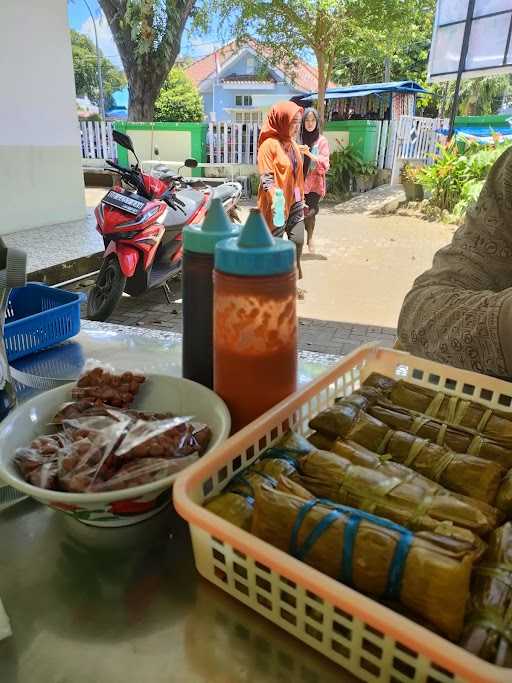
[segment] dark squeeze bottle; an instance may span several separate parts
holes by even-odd
[[[230,222],[219,199],[214,199],[201,226],[186,226],[183,232],[184,253],[183,258],[183,350],[182,361],[183,377],[197,382],[209,388],[213,388],[213,276],[215,247],[218,242],[239,235],[239,228]]]

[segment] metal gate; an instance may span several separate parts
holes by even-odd
[[[445,137],[440,131],[448,127],[448,120],[440,118],[433,119],[429,118],[409,116],[400,116],[390,151],[393,159],[391,185],[399,183],[400,170],[405,161],[418,165],[425,165],[433,163],[434,157],[438,150],[438,144],[445,142]]]

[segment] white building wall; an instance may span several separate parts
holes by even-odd
[[[74,80],[66,0],[0,0],[0,234],[79,219],[85,216],[84,188],[79,139],[80,135],[76,111]]]

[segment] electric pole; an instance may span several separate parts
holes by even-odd
[[[390,82],[390,58],[385,56],[384,61],[384,82]]]
[[[97,68],[99,88],[99,102],[100,116],[103,121],[105,120],[105,109],[104,94],[102,73],[101,64],[101,60],[98,42],[96,23],[92,12],[87,0],[83,0],[88,10],[92,20],[95,38],[96,56],[97,64]]]

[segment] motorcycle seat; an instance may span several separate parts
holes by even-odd
[[[213,189],[212,198],[219,198],[223,202],[228,199],[232,197],[234,192],[235,188],[234,186],[226,183],[218,186]]]

